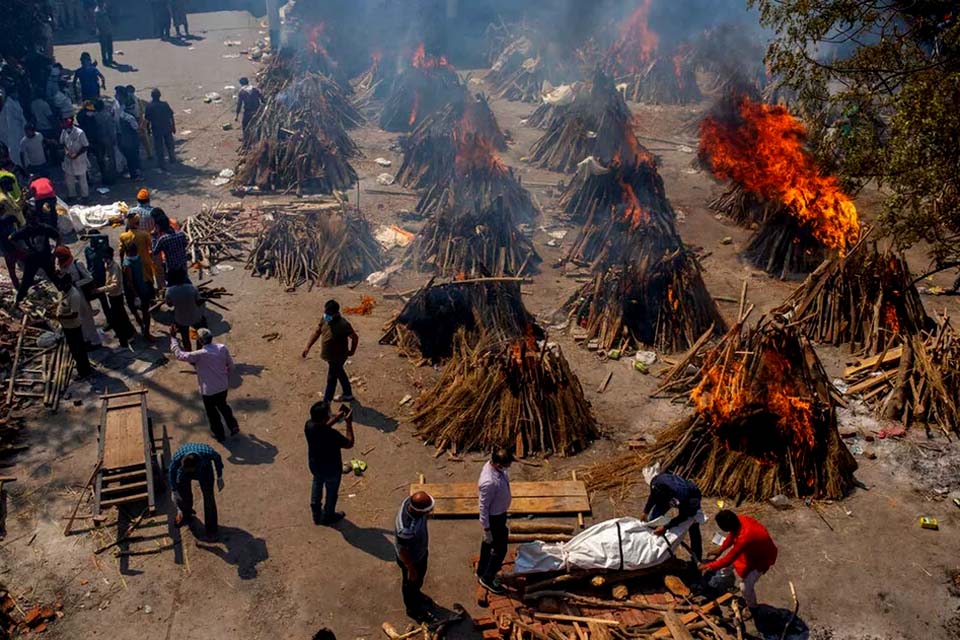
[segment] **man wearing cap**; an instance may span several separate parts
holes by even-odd
[[[87,172],[90,166],[88,155],[90,144],[84,131],[74,123],[73,118],[68,118],[64,120],[60,143],[64,150],[64,159],[62,164],[67,190],[68,198],[76,198],[79,190],[79,195],[83,200],[89,197],[89,187],[87,179]]]
[[[302,358],[306,358],[310,350],[317,340],[321,339],[321,358],[328,363],[328,373],[326,386],[323,398],[325,402],[338,401],[348,402],[353,400],[351,385],[344,368],[347,359],[355,354],[359,339],[351,324],[341,315],[339,302],[329,299],[325,304],[323,317],[302,353]],[[341,387],[342,395],[334,397],[338,381]]]
[[[428,566],[428,555],[429,537],[427,520],[435,505],[434,499],[426,492],[420,491],[404,499],[397,514],[395,524],[395,547],[402,580],[402,595],[407,615],[414,620],[420,622],[428,622],[433,620],[432,601],[421,592]]]
[[[41,219],[45,223],[57,229],[57,195],[52,181],[47,177],[37,177],[29,183],[29,193],[34,201],[34,211]]]
[[[102,342],[94,317],[94,313],[89,301],[97,296],[93,290],[95,286],[92,277],[89,272],[82,264],[75,260],[69,248],[64,245],[60,245],[55,248],[54,253],[59,273],[70,276],[73,286],[83,294],[85,304],[77,304],[83,336],[89,349],[101,346]]]
[[[137,201],[137,206],[130,208],[127,213],[128,218],[135,216],[139,216],[139,228],[151,236],[153,235],[156,227],[152,213],[154,209],[151,205],[151,195],[147,188],[141,188],[136,195]]]
[[[195,368],[200,392],[213,437],[219,442],[223,442],[225,438],[223,424],[224,420],[232,435],[236,435],[240,430],[237,420],[227,402],[227,396],[229,385],[229,377],[234,365],[231,355],[225,345],[213,343],[212,334],[207,328],[197,329],[197,351],[183,351],[177,338],[178,327],[170,326],[170,345],[172,353],[177,360],[193,364]]]

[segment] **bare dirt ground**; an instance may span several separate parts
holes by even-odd
[[[437,372],[413,366],[377,342],[381,327],[401,305],[366,286],[284,293],[275,282],[251,278],[238,262],[214,280],[232,293],[223,316],[214,316],[217,339],[229,345],[239,366],[230,397],[244,433],[223,447],[226,487],[218,497],[223,542],[198,545],[186,530],[178,550],[120,560],[93,551],[115,537],[115,528],[63,537],[63,522],[96,460],[97,393],[145,385],[155,425],[167,428],[174,448],[184,441],[211,442],[191,369],[165,359],[166,343],[100,359],[103,376],[91,386],[75,384],[59,415],[38,417],[28,430],[31,446],[10,471],[20,479],[10,490],[8,536],[0,545],[0,577],[23,605],[61,600],[64,614],[46,633],[50,638],[162,639],[188,637],[211,639],[309,638],[320,626],[329,625],[341,638],[374,638],[382,621],[404,621],[391,535],[394,513],[409,484],[422,472],[429,481],[474,481],[481,465],[479,454],[455,463],[413,439],[401,397],[428,389]],[[783,512],[766,505],[744,505],[768,525],[781,550],[777,566],[760,582],[760,598],[774,607],[790,607],[789,580],[795,584],[802,604],[800,616],[816,638],[957,638],[959,601],[947,593],[948,572],[959,570],[960,512],[943,493],[959,494],[957,447],[914,432],[905,443],[876,443],[877,460],[860,459],[859,479],[868,487],[818,513],[801,505]],[[229,85],[256,71],[253,63],[233,56],[256,40],[259,26],[244,13],[191,15],[191,27],[203,38],[183,47],[151,40],[116,43],[120,61],[138,68],[124,75],[107,69],[108,85],[134,83],[140,90],[159,85],[178,115],[183,165],[167,176],[150,170],[145,181],[159,204],[181,219],[230,195],[209,183],[220,169],[234,166],[238,133],[221,131],[221,124],[232,120]],[[367,293],[378,301],[372,316],[351,318],[361,337],[361,349],[347,369],[356,380],[358,443],[353,455],[369,462],[364,478],[346,477],[340,494],[348,518],[337,530],[313,526],[308,510],[309,483],[302,432],[306,411],[322,390],[324,369],[316,354],[304,361],[298,357],[327,297],[352,305]],[[748,232],[715,219],[705,205],[718,188],[708,175],[691,169],[695,142],[685,125],[696,109],[638,107],[638,134],[658,156],[670,199],[684,220],[678,224],[685,241],[712,253],[704,262],[707,284],[714,295],[737,297],[743,280],[750,282],[750,299],[762,312],[783,299],[794,285],[773,280],[744,265],[736,256]],[[576,458],[545,460],[540,467],[515,465],[514,479],[560,478],[613,452],[622,441],[655,431],[684,413],[683,407],[649,397],[657,379],[576,348],[565,336],[555,336],[578,374],[607,437]],[[469,560],[478,550],[479,530],[473,521],[432,522],[431,566],[425,589],[444,607],[460,601],[477,615]],[[414,207],[415,198],[366,193],[381,170],[373,158],[401,159],[390,147],[396,136],[369,127],[355,133],[367,156],[356,165],[361,177],[361,207],[374,222],[397,222],[397,211]],[[544,259],[542,271],[524,292],[528,307],[540,315],[554,310],[576,285],[550,266],[563,250],[546,246],[549,236],[537,229],[534,240]],[[525,182],[553,184],[560,176],[532,169],[519,161],[538,133],[519,124],[533,109],[527,104],[495,103],[498,119],[516,140],[506,158]],[[626,496],[593,496],[594,519],[637,512],[643,491]],[[537,226],[550,225],[555,189],[530,185],[549,213]],[[419,285],[425,276],[404,272],[390,286],[400,291]],[[825,348],[821,353],[832,376],[843,366],[844,354]],[[131,201],[138,185],[123,183],[105,198]],[[59,59],[73,61],[87,45],[58,48]],[[939,518],[940,532],[919,529],[921,514]],[[927,299],[929,308],[957,310],[953,299]],[[203,104],[201,96],[212,90],[225,95],[223,104]],[[605,394],[595,390],[610,370],[615,374]],[[459,626],[455,637],[472,636],[469,625]],[[225,47],[227,39],[243,41],[243,47]],[[272,343],[261,337],[273,331],[281,337]],[[925,266],[919,252],[913,268]],[[163,525],[149,533],[165,536]]]

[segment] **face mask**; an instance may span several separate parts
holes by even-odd
[[[325,313],[323,316],[323,320],[326,322],[330,322],[333,319],[331,315]]]

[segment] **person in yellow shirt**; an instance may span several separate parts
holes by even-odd
[[[139,255],[142,264],[143,276],[153,282],[156,272],[156,268],[152,258],[152,239],[149,233],[139,228],[140,220],[138,215],[134,214],[126,217],[126,231],[120,234],[119,238],[122,255],[127,255],[123,248],[132,243],[137,247],[137,255]]]

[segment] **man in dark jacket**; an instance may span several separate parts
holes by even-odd
[[[651,482],[651,491],[640,519],[646,521],[655,519],[667,513],[674,506],[679,512],[665,525],[661,525],[654,530],[655,535],[664,535],[667,530],[696,517],[701,508],[701,494],[699,488],[692,482],[670,473],[662,473],[655,476]],[[696,563],[702,560],[702,540],[699,525],[695,520],[689,529],[691,552]]]
[[[24,270],[20,280],[15,303],[19,305],[33,284],[36,274],[41,269],[50,281],[56,282],[56,270],[52,251],[51,242],[56,242],[59,236],[57,230],[41,222],[38,216],[32,215],[27,218],[25,226],[11,235],[9,239],[13,242],[21,241],[25,244],[27,253],[24,262]]]
[[[359,339],[351,324],[341,315],[339,302],[330,299],[325,304],[323,317],[302,353],[302,357],[306,358],[310,350],[317,340],[321,340],[321,358],[328,363],[328,373],[326,386],[323,398],[324,402],[339,401],[349,402],[353,400],[351,385],[344,368],[347,359],[355,354]],[[342,395],[334,397],[338,381],[342,390]]]
[[[159,89],[153,89],[151,93],[151,102],[145,107],[145,117],[152,135],[157,157],[158,167],[162,169],[166,169],[165,152],[171,164],[176,164],[174,144],[174,136],[176,129],[174,114],[168,103],[161,100],[161,93]]]
[[[343,406],[335,416],[331,416],[329,403],[320,400],[310,408],[310,419],[305,423],[304,432],[308,447],[308,458],[309,468],[313,477],[310,503],[314,525],[331,525],[345,518],[345,513],[336,511],[337,498],[343,471],[342,449],[351,449],[355,443],[352,419],[352,411]],[[333,427],[342,419],[345,423],[346,435],[342,434]],[[323,501],[323,491],[326,491],[326,502]]]

